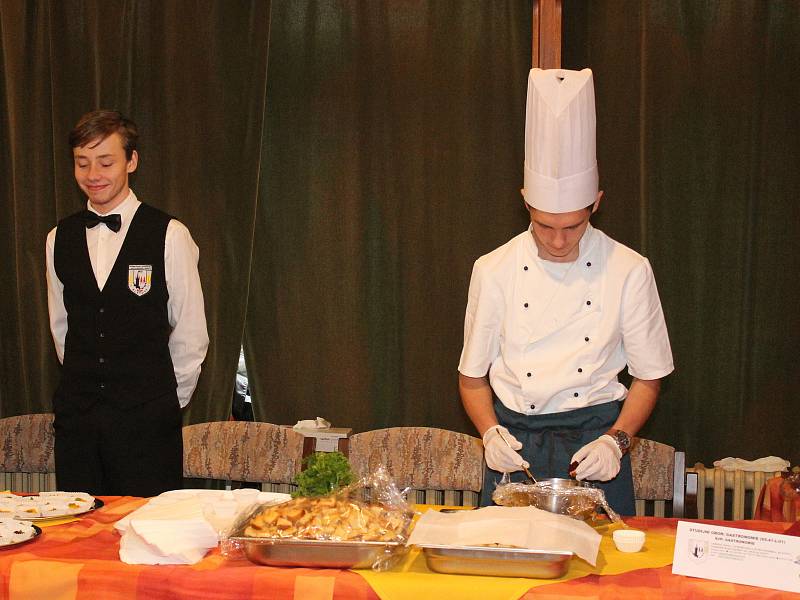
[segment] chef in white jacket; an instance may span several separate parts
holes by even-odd
[[[665,322],[651,266],[647,259],[592,227],[589,220],[601,201],[596,160],[594,92],[591,70],[574,71],[533,69],[529,75],[525,134],[524,201],[532,222],[527,230],[475,262],[468,295],[463,348],[459,366],[459,387],[463,406],[483,439],[487,467],[481,504],[487,505],[502,473],[511,473],[512,480],[524,480],[523,466],[538,478],[567,477],[572,469],[577,479],[598,482],[612,507],[622,514],[634,514],[633,486],[628,451],[630,441],[653,412],[662,379],[674,369]],[[617,375],[626,365],[633,380],[629,390],[619,382]]]

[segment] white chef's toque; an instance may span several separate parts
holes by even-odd
[[[598,193],[598,173],[596,157],[596,121],[592,70],[587,68],[580,71],[557,69],[548,70],[532,69],[529,74],[527,96],[525,138],[524,195],[527,203],[537,209],[551,213],[563,213],[582,209],[594,203]]]

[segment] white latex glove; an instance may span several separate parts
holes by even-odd
[[[515,450],[520,450],[522,445],[505,427],[497,425],[488,429],[482,437],[485,450],[485,460],[490,469],[502,472],[512,472],[521,470],[529,467],[529,463],[522,458]]]
[[[610,435],[605,434],[584,446],[573,455],[571,462],[579,462],[575,472],[576,479],[581,480],[608,481],[616,476],[619,472],[622,453],[615,441]]]

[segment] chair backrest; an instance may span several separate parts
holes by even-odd
[[[652,503],[652,515],[662,517],[666,515],[667,502],[671,503],[671,517],[684,517],[686,488],[685,473],[685,454],[668,445],[643,438],[633,438],[630,452],[633,475],[636,516],[642,516],[647,514]]]
[[[262,422],[222,421],[190,425],[183,427],[183,473],[185,477],[223,480],[227,482],[262,482],[264,490],[273,490],[273,485],[292,485],[295,475],[301,471],[304,437],[290,428]]]
[[[701,463],[696,463],[693,468],[686,469],[690,473],[694,474],[697,478],[697,518],[712,518],[716,520],[740,520],[753,518],[759,493],[766,481],[772,478],[781,476],[781,471],[757,471],[729,470],[715,467],[707,468]],[[711,499],[711,511],[707,510],[707,493],[710,489]],[[706,517],[706,512],[710,512],[710,517]]]
[[[476,506],[483,479],[483,447],[480,439],[463,433],[429,427],[397,427],[357,433],[349,438],[349,459],[354,472],[360,477],[375,471],[380,464],[384,465],[400,489],[411,488],[417,493],[409,499],[421,503]]]
[[[55,491],[56,487],[54,453],[53,413],[43,413],[8,417],[0,419],[0,488],[21,492]]]

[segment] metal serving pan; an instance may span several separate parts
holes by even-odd
[[[337,541],[239,537],[233,537],[228,539],[240,543],[246,555],[253,563],[272,566],[354,569],[369,568],[380,558],[387,558],[392,554],[396,554],[404,544],[397,542]]]
[[[569,551],[549,551],[502,547],[426,545],[421,545],[429,569],[440,573],[549,579],[561,577],[567,572],[573,553]]]

